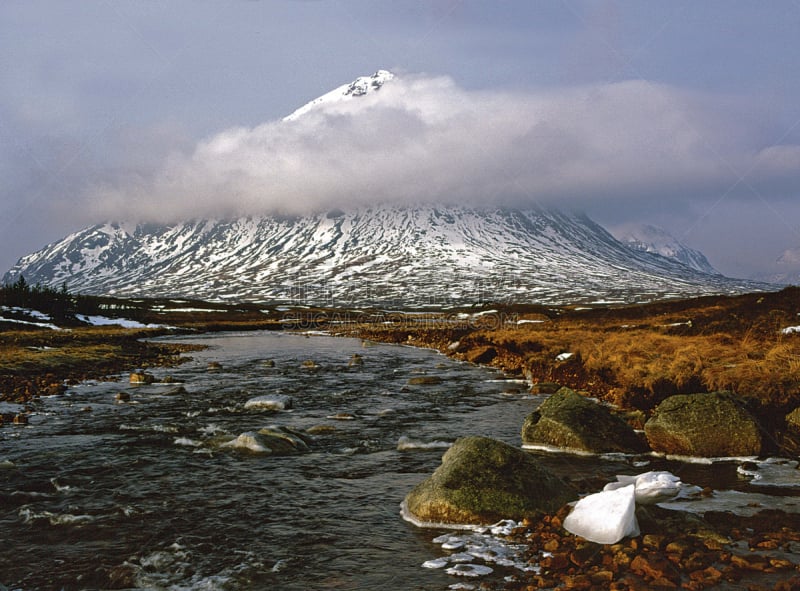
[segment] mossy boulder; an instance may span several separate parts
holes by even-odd
[[[646,445],[629,424],[614,414],[606,407],[596,403],[578,394],[569,388],[563,387],[543,402],[537,410],[529,414],[524,421],[521,433],[523,445],[545,445],[596,453],[620,452],[625,453],[637,453],[646,451]]]
[[[645,433],[651,448],[655,451],[671,454],[704,457],[747,456],[760,454],[762,446],[762,436],[756,419],[745,408],[742,402],[729,392],[715,392],[698,394],[674,395],[664,400],[656,409],[645,425]]]
[[[577,498],[577,492],[569,485],[540,465],[532,455],[510,445],[486,437],[466,437],[457,440],[443,456],[441,465],[430,477],[415,487],[405,498],[405,509],[416,519],[423,522],[461,524],[490,524],[505,518],[517,520],[556,511],[565,504]]]

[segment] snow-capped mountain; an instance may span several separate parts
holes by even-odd
[[[614,233],[621,242],[636,250],[653,253],[678,261],[689,267],[704,273],[719,274],[717,270],[713,267],[702,252],[687,246],[679,241],[662,228],[651,225],[644,224],[635,226],[627,226]]]
[[[370,76],[363,76],[358,78],[352,82],[341,86],[311,101],[283,118],[283,121],[291,121],[296,119],[313,110],[332,103],[350,100],[356,97],[360,97],[378,91],[388,81],[394,78],[394,74],[385,70],[379,70]]]
[[[328,305],[436,306],[488,302],[573,303],[584,302],[626,302],[713,293],[734,293],[767,287],[718,275],[701,254],[684,248],[667,250],[664,243],[653,252],[642,239],[643,248],[629,248],[586,216],[536,208],[524,209],[385,205],[296,217],[255,216],[221,220],[194,220],[170,225],[107,223],[88,227],[19,260],[2,280],[9,284],[23,274],[28,283],[62,287],[78,293]],[[394,75],[381,69],[327,93],[284,118],[289,124],[319,109],[328,109],[377,93]]]
[[[782,285],[800,285],[800,248],[791,248],[783,251],[775,260],[771,265],[767,266],[761,274],[754,276],[754,279]]]
[[[644,301],[656,298],[748,291],[765,286],[700,272],[660,255],[629,248],[584,215],[541,209],[479,209],[460,207],[381,207],[298,217],[247,217],[223,221],[195,221],[171,225],[102,224],[86,228],[23,258],[3,277],[6,283],[24,275],[28,283],[67,287],[74,292],[128,296],[194,297],[209,300],[273,301],[335,305],[417,306],[501,302],[558,303]]]

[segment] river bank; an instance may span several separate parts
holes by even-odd
[[[458,360],[494,367],[525,378],[532,386],[532,393],[552,393],[563,385],[629,413],[626,419],[638,430],[661,402],[674,395],[725,391],[734,392],[759,423],[766,436],[766,453],[796,453],[800,447],[787,417],[800,406],[800,302],[800,288],[788,288],[778,292],[727,297],[717,296],[630,306],[561,307],[507,306],[466,313],[432,316],[394,315],[381,323],[339,324],[328,329],[333,333],[383,342],[429,347]]]

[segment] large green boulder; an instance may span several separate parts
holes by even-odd
[[[483,437],[466,437],[457,440],[443,456],[442,463],[430,477],[415,487],[405,498],[404,509],[417,521],[432,523],[465,524],[490,524],[506,518],[518,520],[556,511],[565,504],[577,498],[577,492],[569,485],[543,467],[527,452],[499,441]]]
[[[645,433],[650,446],[654,451],[677,455],[704,457],[748,456],[760,454],[762,446],[762,437],[757,421],[744,407],[741,401],[727,391],[672,396],[664,400],[656,409],[645,425]]]
[[[523,445],[543,445],[595,453],[619,452],[624,453],[637,453],[646,451],[646,444],[625,421],[612,413],[609,409],[578,394],[569,388],[563,387],[541,404],[538,409],[527,416],[523,424],[521,434]]]

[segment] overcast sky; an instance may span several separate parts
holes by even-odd
[[[753,277],[800,268],[800,0],[762,2],[666,2],[403,0],[134,1],[2,0],[0,14],[0,274],[22,256],[87,225],[111,219],[158,221],[383,202],[444,201],[453,203],[546,204],[582,210],[611,230],[638,221],[662,226],[686,244],[702,250],[717,269],[731,276]],[[281,118],[323,93],[383,67],[397,76],[372,98],[284,123]]]

